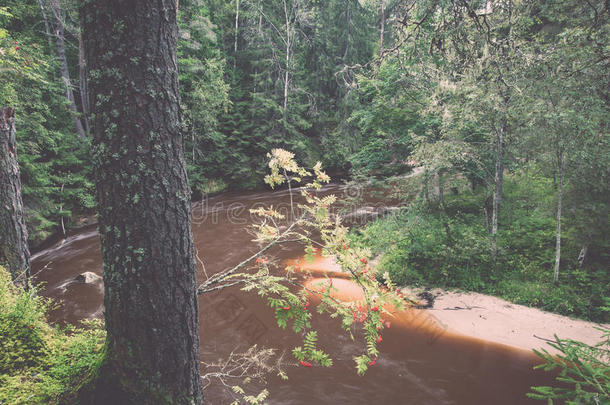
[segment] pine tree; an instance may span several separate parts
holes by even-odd
[[[190,198],[183,147],[183,131],[178,91],[177,48],[178,31],[176,2],[168,0],[127,2],[120,0],[95,0],[83,4],[84,40],[89,77],[90,103],[92,114],[94,160],[100,231],[104,269],[106,344],[106,361],[95,378],[81,393],[84,399],[89,394],[95,403],[199,404],[203,396],[199,368],[198,313],[196,295],[196,276],[190,218]]]

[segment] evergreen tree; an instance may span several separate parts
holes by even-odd
[[[89,90],[92,113],[93,144],[100,233],[104,268],[104,288],[105,324],[107,332],[105,361],[90,383],[81,393],[83,400],[101,404],[116,403],[200,404],[203,396],[199,367],[198,313],[196,295],[196,275],[190,217],[190,194],[184,157],[182,119],[179,100],[177,54],[178,26],[176,1],[87,1],[83,6],[84,40],[89,77]]]

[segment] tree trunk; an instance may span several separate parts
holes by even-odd
[[[502,197],[503,173],[503,158],[504,136],[506,129],[506,119],[504,118],[500,129],[497,134],[496,157],[496,162],[494,184],[494,188],[492,210],[492,225],[491,229],[492,239],[492,256],[495,263],[496,262],[498,249],[497,244],[498,220],[498,213]]]
[[[346,38],[343,57],[344,64],[348,64],[347,59],[348,54],[350,46],[351,26],[350,28],[351,23],[351,19],[350,0],[346,1],[346,9],[345,13],[346,23]]]
[[[98,375],[81,393],[81,397],[97,403],[180,404],[200,404],[203,398],[199,366],[198,312],[196,296],[196,272],[191,228],[190,195],[185,164],[182,120],[179,100],[177,57],[177,2],[173,0],[88,0],[81,8],[91,110],[96,192],[104,269],[106,342],[107,358]]]
[[[556,249],[554,270],[553,281],[556,285],[558,282],[559,270],[560,266],[561,254],[561,224],[562,210],[563,188],[563,157],[561,151],[558,155],[558,169],[559,185],[558,192],[557,215],[557,222],[556,245]]]
[[[30,275],[30,267],[29,262],[30,254],[27,242],[28,236],[24,216],[24,210],[21,193],[20,173],[17,158],[14,118],[14,109],[9,107],[0,108],[0,247],[0,264],[6,265],[14,282],[27,288]]]
[[[429,172],[426,168],[424,171],[423,191],[426,202],[429,206],[430,203],[429,188],[429,179],[430,177]]]
[[[62,236],[65,240],[66,236],[66,231],[63,214],[63,194],[65,183],[62,183],[60,189],[59,207],[60,223],[62,234]]]
[[[486,198],[484,203],[485,207],[486,223],[486,228],[488,233],[491,234],[492,226],[492,202],[493,194],[489,194]]]
[[[239,0],[236,0],[236,7],[235,24],[234,45],[234,51],[235,55],[237,53],[238,45],[238,41],[239,21],[239,10],[240,4]]]
[[[66,90],[65,94],[69,104],[69,108],[73,115],[76,133],[82,138],[86,138],[86,132],[79,117],[72,88],[65,47],[64,32],[64,24],[62,18],[60,5],[58,0],[52,0],[51,4],[54,20],[54,32],[56,44],[58,61],[59,61],[61,78],[64,83]]]
[[[286,30],[285,49],[285,73],[284,84],[283,105],[283,109],[284,119],[288,118],[287,117],[288,96],[289,80],[290,60],[291,44],[291,31],[289,14],[286,0],[284,0],[283,3],[284,9]]]
[[[49,49],[52,50],[53,46],[51,45],[53,45],[51,37],[51,30],[46,11],[46,4],[45,0],[39,0],[39,4],[41,8],[41,12],[43,19],[45,27],[45,34],[46,34],[49,45]]]
[[[82,114],[83,121],[85,130],[87,134],[90,132],[88,115],[89,111],[87,88],[86,74],[87,74],[83,40],[82,35],[82,28],[80,33],[79,31],[79,86],[81,102]]]
[[[383,56],[384,39],[385,31],[385,0],[381,0],[381,9],[380,14],[381,24],[380,31],[379,50],[379,57]]]
[[[438,196],[439,206],[443,206],[444,202],[444,179],[442,171],[439,171],[437,175]]]
[[[236,6],[235,23],[234,44],[234,50],[233,67],[234,71],[236,67],[237,52],[238,46],[238,42],[239,20],[239,10],[240,4],[239,0],[236,0]]]
[[[579,253],[578,258],[577,260],[579,264],[579,268],[582,268],[585,262],[587,253],[588,251],[588,245],[586,244],[584,244],[581,249]]]

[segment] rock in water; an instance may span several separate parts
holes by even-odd
[[[81,283],[91,284],[95,283],[100,282],[102,281],[102,277],[93,272],[88,271],[83,273],[76,276],[74,280]]]

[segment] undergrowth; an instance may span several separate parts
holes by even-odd
[[[50,302],[39,296],[35,290],[25,291],[14,286],[7,271],[0,266],[0,405],[39,404],[55,404],[68,402],[90,369],[94,368],[101,360],[101,353],[105,334],[100,320],[84,321],[82,327],[57,328],[48,323],[46,317]]]
[[[581,268],[577,262],[580,246],[572,238],[569,217],[564,220],[565,233],[562,242],[562,259],[558,285],[553,284],[556,221],[554,217],[552,184],[545,180],[524,180],[519,176],[506,176],[505,193],[500,213],[501,222],[498,237],[498,257],[495,262],[491,257],[492,240],[487,230],[484,208],[486,195],[482,189],[475,192],[464,188],[457,194],[446,195],[443,204],[421,198],[401,210],[395,215],[381,219],[353,232],[351,236],[355,245],[370,247],[379,258],[380,272],[388,271],[392,280],[401,285],[454,288],[496,295],[515,303],[541,308],[548,311],[607,323],[610,314],[607,309],[610,295],[610,273],[608,269],[608,252],[601,242],[599,246],[590,247],[587,263]]]

